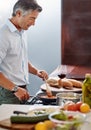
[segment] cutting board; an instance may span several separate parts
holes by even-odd
[[[10,130],[10,129],[13,130],[11,129],[16,130],[34,130],[34,128],[35,124],[18,124],[12,123],[11,124],[10,119],[7,119],[0,121],[0,127],[9,129]]]

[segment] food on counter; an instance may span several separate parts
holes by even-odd
[[[90,106],[86,103],[82,103],[80,107],[80,111],[83,113],[87,113],[90,112]]]
[[[74,102],[70,101],[68,101],[64,104],[63,109],[66,110],[67,110],[69,104],[74,104]]]
[[[44,122],[46,126],[47,129],[48,127],[48,130],[49,130],[54,127],[54,123],[53,122],[49,120],[45,120]]]
[[[46,95],[42,95],[39,97],[47,99],[56,99],[56,96],[53,96],[53,95],[50,97]]]
[[[74,88],[73,87],[73,84],[65,78],[63,79],[59,79],[58,83],[59,81],[59,86],[64,87],[70,89]]]
[[[53,93],[51,97],[50,97],[45,93],[47,92],[41,92],[43,93],[39,93],[37,96],[38,100],[42,101],[43,104],[51,104],[52,102],[56,102],[56,98],[57,99],[55,95]]]
[[[69,101],[65,103],[63,107],[65,109],[63,110],[74,111],[78,111],[76,105],[77,104],[71,101]]]
[[[37,108],[29,111],[27,115],[23,114],[16,115],[12,115],[10,118],[11,123],[35,123],[43,121],[48,120],[48,118],[49,114],[54,112],[58,109],[57,108],[51,107],[47,107],[43,108],[44,107],[40,108]]]
[[[91,74],[87,73],[85,76],[85,80],[83,81],[82,92],[82,98],[83,102],[88,104],[90,107],[91,109]]]
[[[80,111],[80,107],[82,104],[82,102],[80,101],[76,103],[77,110]]]
[[[73,86],[78,88],[82,88],[82,82],[74,79],[66,79],[69,81],[73,84]]]
[[[45,81],[51,86],[55,87],[60,88],[59,83],[59,78],[50,78]]]
[[[45,108],[37,108],[30,111],[28,113],[29,116],[34,116],[42,114],[42,115],[45,114],[49,114],[57,110],[55,109],[57,108],[52,107],[49,107]]]
[[[75,103],[71,103],[73,104],[69,104],[67,108],[68,111],[78,111]]]
[[[66,78],[61,79],[56,77],[49,77],[51,78],[47,79],[47,82],[50,86],[54,87],[59,88],[63,87],[68,89],[72,89],[73,87],[82,88],[82,82],[74,79],[70,79]]]
[[[10,118],[11,123],[15,123],[19,124],[26,123],[24,124],[29,123],[35,123],[49,119],[48,118],[48,114],[40,114],[36,116],[20,115],[12,115]]]
[[[46,126],[44,122],[40,122],[36,124],[34,128],[34,130],[46,130]]]
[[[35,130],[52,130],[53,126],[54,128],[54,123],[53,122],[49,120],[45,120],[44,122],[40,122],[35,125]]]
[[[62,110],[59,112],[53,113],[49,115],[49,119],[55,123],[55,130],[78,130],[79,126],[84,122],[85,116],[84,114],[78,112],[66,111],[62,111]]]
[[[74,115],[76,116],[70,114],[66,114],[64,111],[60,111],[59,113],[53,115],[52,118],[62,121],[75,121],[79,119],[80,117],[78,115]]]
[[[90,112],[90,106],[87,104],[80,101],[76,103],[72,102],[73,101],[68,101],[68,103],[67,101],[61,109],[60,107],[61,110],[74,111],[78,111],[83,113],[87,113]]]

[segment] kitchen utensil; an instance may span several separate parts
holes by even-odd
[[[59,105],[63,106],[65,102],[70,101],[72,101],[76,103],[76,102],[81,101],[81,99],[82,95],[77,93],[69,92],[62,92],[64,93],[60,92],[62,93],[58,93],[56,94],[57,100],[57,105]]]
[[[47,79],[44,79],[46,87],[46,93],[48,97],[52,97],[52,93],[46,80]]]
[[[23,123],[19,123],[15,122],[16,123],[11,123],[11,122],[10,118],[6,119],[5,119],[1,121],[0,122],[0,129],[3,130],[33,130],[35,126],[35,124],[33,123],[25,123],[27,124]],[[17,116],[17,118],[18,118],[18,117]]]
[[[27,115],[28,113],[27,112],[19,111],[13,111],[13,113],[18,115],[21,114]]]
[[[60,112],[55,112],[50,114],[49,117],[49,119],[53,122],[54,122],[55,126],[55,130],[56,129],[62,130],[60,129],[64,130],[62,129],[69,130],[82,130],[80,128],[82,127],[80,127],[85,121],[86,115],[79,112],[65,111],[58,111]]]

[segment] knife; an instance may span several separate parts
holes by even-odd
[[[13,114],[18,114],[16,115],[22,114],[27,115],[29,113],[25,112],[19,111],[15,110],[17,111],[13,111]]]

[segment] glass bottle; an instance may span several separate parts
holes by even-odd
[[[85,80],[83,81],[82,92],[82,100],[83,102],[88,104],[90,107],[91,109],[91,74],[87,73],[85,76]]]

